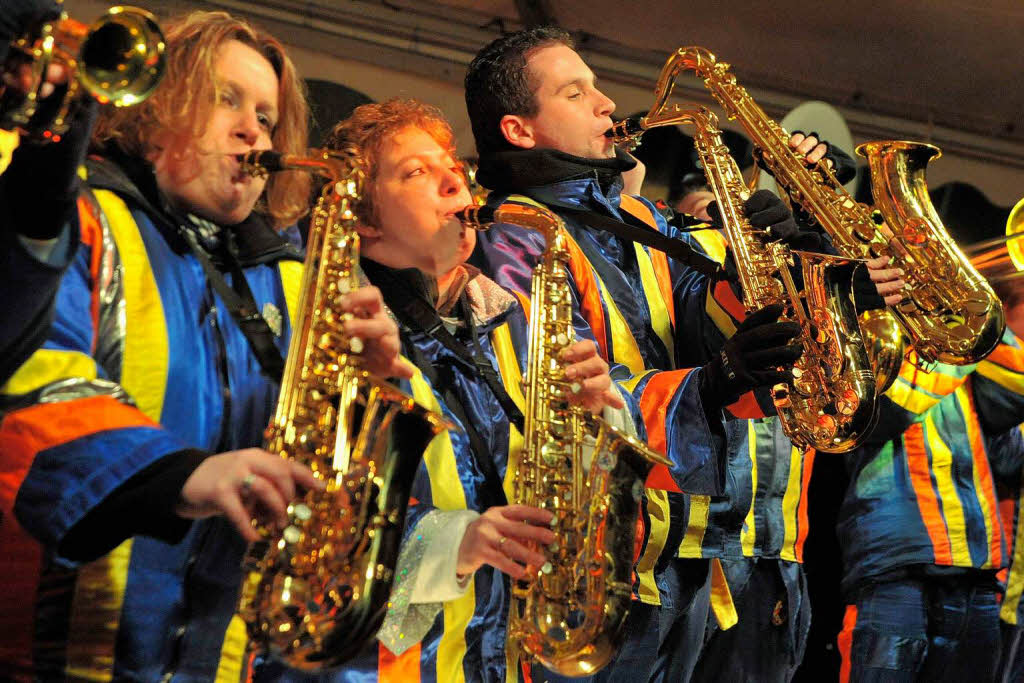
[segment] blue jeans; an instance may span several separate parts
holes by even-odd
[[[695,682],[721,683],[725,681],[756,681],[760,683],[784,683],[791,680],[802,659],[811,618],[806,581],[801,564],[773,559],[722,560],[723,567],[738,616],[738,622],[730,629],[721,631],[713,614],[709,618],[707,638],[691,680]]]
[[[676,683],[688,680],[700,651],[705,630],[710,601],[710,579],[707,560],[687,559],[675,559],[660,577],[660,606],[647,605],[636,600],[632,602],[624,629],[625,637],[624,643],[612,661],[594,676],[585,678],[566,678],[545,670],[535,663],[531,670],[534,683],[612,683],[627,682]]]
[[[968,681],[982,683],[995,680],[1001,646],[997,594],[993,587],[976,585],[969,582],[958,583],[951,579],[909,578],[868,586],[860,591],[856,603],[856,620],[844,629],[844,636],[853,627],[848,663],[844,661],[844,671],[849,670],[849,681],[889,683],[921,681]]]

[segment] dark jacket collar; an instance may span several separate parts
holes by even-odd
[[[170,246],[180,253],[186,253],[189,248],[179,231],[190,222],[186,215],[172,208],[158,188],[150,165],[140,158],[127,155],[113,147],[104,150],[103,156],[92,156],[86,161],[89,187],[109,190],[144,210],[164,236]],[[242,266],[247,267],[282,259],[303,260],[303,253],[276,230],[265,216],[254,212],[239,224],[225,227],[234,233],[238,259]]]
[[[576,156],[552,149],[519,149],[498,151],[481,157],[477,177],[481,185],[500,193],[521,192],[528,188],[540,187],[564,181],[593,178],[598,182],[602,190],[607,193],[613,184],[621,183],[621,174],[635,167],[637,162],[627,154],[616,148],[616,157],[609,159],[591,159]]]
[[[403,309],[410,312],[398,317],[407,322],[415,318],[422,329],[409,330],[415,333],[426,333],[431,327],[443,325],[443,319],[436,309],[438,293],[436,280],[415,268],[401,269],[391,268],[364,257],[361,261],[361,268],[369,282],[380,289],[386,306],[392,311]],[[449,315],[464,323],[466,313],[471,313],[479,332],[487,332],[506,318],[509,311],[513,310],[516,300],[513,295],[473,268],[470,279],[462,286],[465,297],[460,297],[460,302]],[[461,301],[468,303],[470,311],[463,310]]]

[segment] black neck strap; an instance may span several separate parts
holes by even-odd
[[[642,228],[592,211],[558,206],[557,212],[571,216],[592,228],[613,234],[628,242],[636,242],[663,252],[678,262],[686,265],[708,276],[723,277],[722,268],[717,262],[695,250],[692,246],[680,240],[671,238],[645,224]]]
[[[434,307],[421,296],[412,295],[389,297],[388,305],[401,324],[411,330],[422,332],[442,345],[469,366],[475,368],[478,374],[483,378],[503,409],[510,422],[522,433],[526,419],[506,390],[496,370],[484,353],[480,345],[468,298],[463,291],[458,309],[470,333],[472,352],[446,329],[440,316]],[[373,268],[373,280],[383,285],[382,289],[391,289],[396,282],[382,282],[382,280],[397,280],[390,268]]]
[[[192,230],[182,226],[179,231],[204,270],[207,278],[246,338],[260,366],[263,375],[275,382],[280,383],[284,369],[284,360],[274,341],[274,334],[260,311],[239,262],[233,233],[229,230],[222,230],[226,243],[223,250],[227,264],[232,276],[232,287],[201,246]]]

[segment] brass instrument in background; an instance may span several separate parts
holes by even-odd
[[[517,224],[543,233],[547,246],[542,260],[534,270],[531,288],[524,444],[515,474],[513,502],[548,509],[556,515],[552,525],[557,541],[543,551],[550,561],[540,568],[531,566],[528,578],[512,582],[508,634],[508,650],[535,658],[547,668],[564,676],[589,676],[609,663],[625,638],[624,623],[630,606],[636,517],[646,478],[653,464],[670,465],[669,461],[640,441],[623,433],[583,408],[567,402],[572,383],[566,379],[559,353],[573,341],[572,298],[568,283],[566,233],[560,217],[545,208],[508,204],[496,209],[473,206],[463,210],[458,216],[468,228],[485,229],[494,221]]]
[[[738,85],[729,65],[718,61],[708,49],[694,46],[679,48],[669,59],[661,75],[669,82],[662,96],[666,101],[675,78],[683,71],[695,71],[731,119],[736,119],[750,136],[766,166],[791,199],[822,225],[841,254],[853,258],[869,259],[881,255],[891,256],[890,267],[902,268],[909,291],[902,302],[889,308],[921,361],[964,365],[979,361],[997,345],[1005,324],[1002,309],[993,291],[949,236],[930,200],[925,179],[926,162],[942,153],[936,147],[922,143],[899,141],[878,141],[860,145],[856,151],[868,159],[877,212],[853,200],[823,163],[810,168],[788,146],[789,135],[756,104],[744,88]],[[878,329],[869,334],[882,353],[873,359],[880,386],[897,373],[902,350],[883,340],[897,338],[885,316],[873,316]]]
[[[151,13],[135,7],[115,6],[89,26],[61,14],[61,19],[42,25],[38,36],[24,37],[12,42],[10,51],[30,60],[32,73],[32,84],[26,96],[11,96],[0,83],[0,92],[4,97],[4,105],[0,107],[0,128],[56,140],[65,132],[69,124],[68,120],[81,89],[103,104],[111,103],[118,107],[136,105],[149,97],[162,79],[165,69],[165,41],[162,31]],[[43,121],[33,120],[40,108],[41,88],[45,84],[47,68],[52,64],[62,64],[68,68],[68,88],[63,101],[52,116]]]
[[[1004,236],[987,240],[965,247],[963,252],[970,257],[972,264],[991,285],[1024,278],[1024,244],[1021,240],[1024,236],[1024,199],[1021,199],[1012,209],[1007,219]]]
[[[356,153],[312,150],[307,157],[284,156],[274,152],[252,152],[240,159],[244,168],[255,175],[284,170],[302,170],[328,178],[312,214],[301,292],[275,416],[265,432],[265,450],[309,466],[327,485],[326,492],[310,491],[288,507],[289,525],[277,536],[262,528],[264,539],[251,545],[244,561],[239,615],[247,623],[251,650],[269,652],[296,669],[313,670],[334,666],[356,654],[374,638],[386,613],[411,487],[425,447],[435,435],[450,425],[443,417],[418,405],[411,397],[360,368],[359,338],[346,339],[342,325],[352,315],[339,309],[340,297],[360,286],[357,273],[359,245],[352,205],[362,195],[363,171]]]
[[[694,126],[694,145],[703,167],[710,188],[715,195],[742,288],[744,307],[748,313],[772,304],[783,305],[781,320],[797,322],[801,329],[798,339],[804,352],[794,365],[792,390],[784,383],[770,389],[783,430],[797,448],[811,447],[824,452],[845,452],[857,446],[870,431],[876,419],[876,382],[857,321],[857,317],[850,292],[855,261],[822,254],[798,252],[805,289],[798,291],[790,270],[794,252],[780,242],[764,243],[747,220],[742,205],[749,195],[738,166],[720,136],[717,117],[703,106],[667,106],[674,65],[671,58],[658,82],[655,105],[646,116],[626,119],[614,125],[611,136],[618,144],[629,144],[651,127],[688,123]]]

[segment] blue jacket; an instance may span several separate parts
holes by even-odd
[[[844,556],[843,591],[849,596],[864,583],[907,572],[940,573],[1000,570],[1008,564],[1007,546],[1000,520],[992,467],[993,439],[1024,421],[1024,355],[1012,334],[1007,332],[999,346],[978,365],[957,367],[940,364],[927,373],[908,361],[881,402],[878,423],[865,444],[845,456],[850,482],[841,507],[837,529]]]
[[[263,377],[246,340],[210,287],[198,262],[181,241],[173,218],[153,207],[116,167],[105,163],[91,169],[90,180],[97,204],[82,217],[82,246],[58,291],[55,321],[44,344],[1,389],[4,413],[0,431],[0,451],[4,463],[1,532],[4,541],[5,584],[0,662],[4,672],[46,678],[80,677],[156,680],[171,672],[176,680],[208,681],[215,675],[223,654],[238,658],[223,638],[236,605],[244,541],[221,518],[190,524],[172,516],[175,490],[153,506],[168,508],[165,519],[151,513],[125,520],[70,559],[61,553],[70,532],[118,488],[163,461],[259,445],[276,400],[277,386]],[[258,223],[238,236],[247,257],[244,273],[260,310],[282,314],[278,348],[285,352],[302,265],[296,252],[265,224]]]
[[[573,244],[570,280],[583,320],[607,361],[625,366],[644,390],[639,401],[652,445],[658,447],[659,435],[665,435],[665,443],[688,429],[684,421],[667,427],[663,405],[671,401],[685,372],[692,376],[715,354],[744,315],[743,308],[727,281],[713,279],[654,250],[584,226],[576,217],[559,209],[584,209],[651,229],[687,242],[702,251],[693,237],[667,224],[663,216],[646,200],[621,194],[621,178],[614,181],[605,193],[594,175],[521,190],[526,202],[537,202],[562,215]],[[637,566],[639,599],[657,605],[667,598],[657,578],[684,546],[702,548],[704,539],[688,535],[689,520],[707,516],[708,499],[682,493],[706,493],[699,489],[652,477],[648,482],[644,521],[647,541]],[[541,235],[516,225],[497,224],[481,235],[474,261],[501,284],[521,292],[528,288],[530,274],[545,246]],[[741,459],[747,436],[743,423],[722,423],[729,457]],[[749,394],[725,411],[739,417],[763,416],[762,407]],[[522,202],[519,196],[492,195],[490,203],[496,206],[505,201]],[[723,487],[730,476],[724,460],[719,463]],[[706,492],[720,496],[724,489]]]

